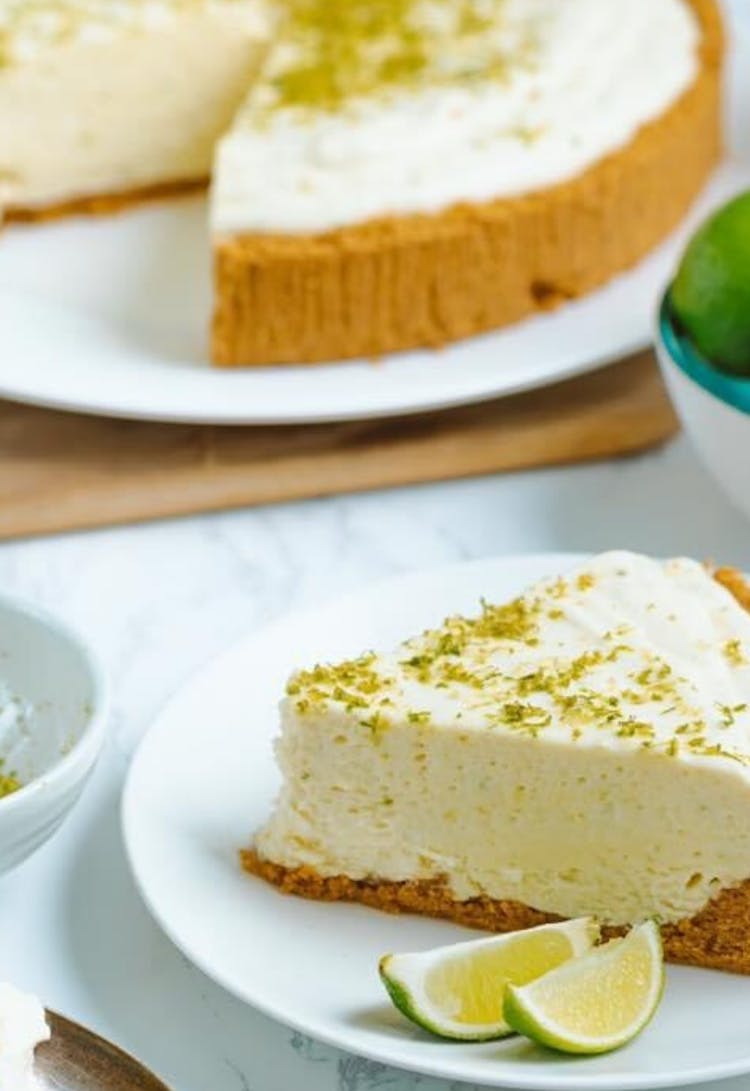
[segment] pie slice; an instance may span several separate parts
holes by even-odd
[[[62,211],[106,209],[155,191],[168,191],[209,180],[216,141],[227,130],[256,73],[270,34],[268,5],[257,0],[0,0],[0,207],[10,219],[32,219]]]
[[[673,960],[750,974],[750,614],[745,610],[750,594],[739,576],[728,571],[713,574],[689,559],[660,562],[623,551],[601,555],[577,570],[538,584],[510,603],[484,606],[476,617],[456,617],[389,652],[301,671],[291,678],[282,707],[282,730],[277,752],[284,783],[272,816],[243,857],[244,867],[290,893],[327,900],[358,901],[387,911],[423,913],[494,931],[512,930],[554,919],[594,915],[613,931],[653,917],[662,924],[667,956]]]

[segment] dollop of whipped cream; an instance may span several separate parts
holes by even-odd
[[[35,996],[25,993],[6,983],[0,983],[0,1091],[40,1091],[42,1085],[35,1074],[34,1053],[37,1045],[49,1039],[50,1033],[42,1004]]]

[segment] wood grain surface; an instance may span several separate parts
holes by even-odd
[[[209,427],[135,422],[82,416],[0,401],[0,538],[4,539],[446,479],[635,453],[668,439],[678,426],[651,354],[644,354],[581,377],[539,390],[473,406],[396,419],[307,426],[265,427]]]
[[[133,1058],[87,1029],[50,1011],[47,1015],[52,1038],[37,1050],[37,1067],[45,1089],[52,1091],[170,1091],[167,1087]]]

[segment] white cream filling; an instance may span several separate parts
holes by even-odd
[[[699,30],[685,0],[633,0],[614,6],[601,0],[509,0],[499,7],[499,43],[536,39],[531,66],[512,67],[506,80],[406,92],[387,98],[369,97],[328,115],[281,107],[268,118],[269,82],[257,86],[218,152],[211,220],[215,232],[316,232],[389,214],[439,211],[455,203],[513,196],[564,182],[628,143],[642,126],[668,109],[696,77]],[[268,82],[284,64],[284,55],[275,54],[269,63]]]
[[[9,984],[0,983],[0,1091],[39,1091],[41,1086],[34,1073],[34,1052],[37,1045],[49,1039],[50,1035],[42,1005],[36,997],[23,993]]]
[[[359,99],[332,113],[280,109],[267,113],[273,78],[289,60],[284,42],[272,51],[264,79],[254,83],[257,62],[271,37],[277,6],[262,0],[37,0],[0,0],[0,204],[44,205],[93,194],[208,176],[218,140],[228,131],[239,104],[252,88],[235,124],[219,145],[211,217],[215,232],[316,232],[384,215],[439,211],[457,202],[516,195],[563,182],[627,143],[641,126],[667,109],[696,77],[699,30],[685,0],[631,0],[616,11],[600,0],[507,0],[498,6],[497,49],[513,52],[516,44],[534,40],[529,64],[510,65],[506,79],[416,90]]]
[[[168,182],[208,178],[217,141],[229,125],[257,69],[268,32],[264,5],[247,0],[200,0],[127,3],[97,0],[98,16],[84,13],[90,6],[78,0],[64,0],[58,4],[40,3],[42,16],[48,7],[77,18],[78,33],[60,34],[52,13],[39,24],[32,19],[36,4],[24,16],[21,4],[4,61],[0,53],[0,205],[38,207],[102,193],[115,193]],[[0,0],[0,41],[2,45],[3,10],[8,20],[7,0]]]
[[[532,589],[525,598],[539,616],[534,641],[470,641],[459,656],[439,659],[439,672],[424,682],[405,663],[434,646],[427,637],[373,660],[370,668],[387,684],[356,708],[347,696],[322,699],[314,691],[332,692],[329,683],[302,682],[284,702],[278,756],[285,782],[274,813],[256,841],[261,855],[287,866],[309,865],[321,874],[399,880],[444,876],[456,899],[481,895],[518,901],[562,916],[594,915],[616,924],[656,917],[670,922],[695,914],[720,890],[750,878],[750,616],[695,561],[658,562],[623,552],[596,557],[583,571]],[[469,681],[444,683],[440,671],[467,670]],[[572,664],[578,666],[563,684],[559,681]],[[546,690],[537,679],[557,678]]]
[[[43,53],[65,44],[105,44],[127,35],[174,29],[183,18],[199,15],[217,15],[222,18],[228,15],[245,21],[269,18],[268,6],[274,0],[0,0],[0,67],[21,63],[35,62]]]

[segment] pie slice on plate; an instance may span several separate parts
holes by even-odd
[[[511,603],[485,604],[475,617],[456,617],[388,652],[300,671],[291,678],[281,710],[282,728],[277,751],[284,782],[274,812],[242,859],[247,870],[294,894],[328,900],[358,901],[385,911],[428,914],[499,932],[564,918],[593,915],[613,931],[653,917],[662,925],[666,954],[673,960],[750,974],[750,613],[750,592],[739,575],[682,559],[661,562],[623,551],[599,556],[577,570],[537,584]]]

